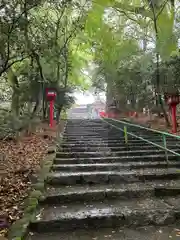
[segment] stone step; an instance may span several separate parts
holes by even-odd
[[[68,131],[73,130],[73,131],[77,130],[77,128],[81,130],[86,129],[90,130],[90,129],[94,130],[97,129],[101,129],[105,130],[111,127],[108,126],[110,125],[104,124],[97,124],[81,125],[76,126],[78,125],[71,125],[67,124],[66,127],[66,131]]]
[[[78,146],[64,147],[62,148],[62,152],[66,152],[70,151],[75,152],[83,152],[94,151],[92,152],[99,151],[107,151],[111,150],[112,152],[119,151],[124,151],[141,150],[150,150],[154,149],[157,150],[160,148],[153,145],[143,145],[121,146],[112,146],[110,147],[106,145],[103,146],[103,144],[99,146],[98,145],[94,146]],[[177,146],[174,144],[170,144],[167,146],[170,150],[177,149]],[[161,145],[162,147],[162,144]]]
[[[133,227],[139,226],[152,225],[159,226],[173,224],[178,219],[180,219],[180,207],[179,209],[180,200],[169,197],[164,200],[164,199],[151,198],[143,199],[123,200],[121,201],[115,199],[110,201],[106,200],[97,202],[77,202],[61,205],[57,205],[45,206],[37,212],[37,216],[35,221],[31,222],[30,229],[37,232],[62,231],[68,230],[69,231],[77,229],[82,229],[89,228],[93,229],[95,227],[102,228],[125,226]]]
[[[69,141],[82,140],[82,139],[86,141],[97,140],[111,140],[115,141],[119,140],[123,141],[124,140],[124,136],[123,135],[111,136],[99,136],[101,135],[93,136],[86,136],[82,134],[81,136],[67,137],[64,136],[63,138],[64,140]],[[162,137],[160,136],[156,137],[148,136],[139,136],[138,134],[138,136],[150,141],[157,141],[162,140]],[[173,139],[169,139],[170,141],[175,142],[179,142],[179,140],[175,138]],[[138,138],[139,141],[138,137],[136,138],[134,137],[130,137],[132,138],[128,138],[132,141],[134,140],[135,142]],[[139,139],[142,141],[144,140]],[[167,140],[168,142],[168,139]]]
[[[82,240],[103,240],[107,239],[114,240],[172,240],[179,240],[179,234],[180,224],[175,224],[177,225],[171,225],[167,227],[163,226],[159,227],[155,226],[149,226],[132,228],[113,227],[104,228],[100,228],[96,226],[92,229],[78,229],[71,231],[71,233],[65,231],[60,233],[61,232],[47,233],[30,233],[27,240]]]
[[[72,128],[67,127],[64,132],[66,134],[70,134],[70,135],[83,133],[84,132],[89,132],[94,133],[101,132],[99,133],[109,132],[113,130],[109,129],[105,127],[97,127],[91,126],[93,127],[89,126],[91,127],[81,127],[75,126],[77,127],[70,127]],[[116,132],[116,133],[120,131],[115,130],[117,131],[113,131],[114,132]]]
[[[122,127],[122,130],[118,130],[102,128],[103,129],[91,128],[87,128],[81,129],[78,127],[77,127],[70,130],[65,130],[64,134],[67,136],[71,136],[80,135],[84,133],[85,134],[89,133],[90,134],[94,135],[99,134],[105,135],[106,136],[107,134],[112,136],[115,135],[120,135],[124,134],[124,130]],[[144,131],[137,131],[129,130],[127,131],[129,134],[133,133],[131,134],[146,136],[157,137],[161,136],[161,133],[156,133]],[[165,137],[172,138],[177,137],[172,135],[168,135]]]
[[[88,137],[88,133],[91,137],[91,135],[94,136],[99,135],[97,134],[102,134],[102,136],[111,135],[111,136],[115,135],[119,136],[117,135],[122,135],[123,133],[123,131],[119,131],[117,130],[115,131],[103,129],[99,130],[101,129],[81,129],[81,130],[78,128],[77,127],[78,131],[74,130],[70,131],[69,130],[64,132],[64,136],[67,137],[72,137],[81,136],[82,134]],[[133,133],[140,136],[140,135],[145,136],[157,137],[161,136],[161,134],[149,133],[147,135],[147,132],[143,132],[129,131],[129,133]],[[167,136],[170,138],[170,137],[172,138],[171,136]]]
[[[110,124],[96,124],[92,123],[94,124],[78,125],[80,124],[76,125],[71,124],[73,125],[71,125],[67,123],[66,127],[67,126],[66,130],[76,130],[78,126],[79,129],[85,129],[83,128],[88,129],[97,129],[95,128],[99,129],[103,129],[110,128],[109,125]]]
[[[60,204],[77,201],[101,201],[105,199],[107,200],[116,199],[123,200],[132,198],[143,198],[154,197],[175,196],[180,195],[180,180],[174,181],[173,180],[169,181],[162,181],[158,180],[153,182],[146,181],[145,183],[116,184],[102,185],[77,185],[73,186],[53,187],[48,187],[46,193],[41,201],[41,205],[44,204]]]
[[[92,140],[99,141],[109,141],[107,140],[112,141],[110,140],[115,141],[124,141],[124,137],[120,136],[114,137],[111,138],[107,136],[108,137],[100,137],[102,136],[94,137],[87,137],[87,138],[82,135],[80,136],[82,137],[67,138],[63,137],[63,140],[67,142],[78,141],[94,141]]]
[[[64,133],[63,136],[65,138],[73,138],[82,137],[82,136],[86,138],[95,137],[101,137],[101,136],[97,131],[93,133],[91,132],[93,131],[88,132],[88,131],[84,132],[80,132],[72,134],[68,134]],[[106,136],[108,136],[107,132],[105,135]]]
[[[67,127],[69,128],[67,129],[76,127],[81,128],[88,128],[92,127],[99,128],[111,126],[107,123],[102,123],[104,122],[98,123],[94,123],[88,122],[85,124],[81,124],[77,123],[79,124],[73,124],[75,123],[71,124],[67,122]]]
[[[95,135],[99,134],[102,135],[100,134],[104,135],[111,134],[111,132],[103,128],[101,129],[83,129],[85,130],[81,129],[80,131],[79,127],[77,132],[74,128],[74,130],[69,130],[64,132],[64,136],[80,136],[82,134],[88,135],[86,134]],[[115,132],[117,133],[113,133],[117,135],[117,134],[121,134],[119,133]]]
[[[123,142],[125,141],[118,142],[120,141],[109,141],[96,142],[92,141],[86,142],[86,143],[82,141],[81,143],[77,142],[69,143],[63,142],[61,146],[64,147],[71,147],[75,146],[80,147],[90,147],[105,146],[103,145],[110,147],[127,147],[125,146],[129,147],[149,146],[154,146],[151,144],[146,142],[140,141],[132,142],[131,140],[127,145]],[[172,146],[180,146],[180,143],[172,142],[167,142],[167,147]],[[161,145],[163,144],[162,141],[156,141],[157,144]]]
[[[165,154],[155,154],[157,155],[152,155],[142,156],[144,155],[138,156],[120,156],[122,157],[116,156],[111,156],[97,157],[93,157],[89,158],[89,157],[63,158],[57,158],[54,160],[54,164],[77,164],[96,163],[118,163],[116,162],[122,163],[132,161],[140,162],[157,161],[165,161]],[[175,156],[174,154],[168,154],[168,159],[169,161],[174,160],[179,160],[179,156]]]
[[[180,170],[176,168],[160,169],[154,169],[150,168],[152,169],[138,170],[131,170],[127,171],[123,170],[119,171],[104,171],[82,172],[74,172],[70,173],[66,172],[53,172],[48,175],[47,179],[47,183],[53,185],[66,185],[87,184],[100,184],[104,183],[108,184],[119,183],[119,182],[124,183],[143,182],[147,180],[170,180],[179,179],[180,177]]]
[[[109,126],[105,125],[96,125],[92,124],[94,125],[90,125],[82,126],[84,125],[80,126],[82,125],[76,126],[78,125],[74,126],[76,125],[71,126],[67,124],[66,127],[65,131],[68,132],[72,132],[76,131],[80,130],[78,131],[91,130],[97,130],[95,129],[100,130],[109,130],[110,128]]]
[[[179,158],[180,157],[168,152],[168,163],[165,157],[165,151],[156,147],[151,144],[137,138],[128,136],[128,145],[125,144],[123,132],[104,124],[102,120],[72,120],[67,123],[62,146],[56,154],[56,158],[50,172],[47,177],[46,182],[46,192],[39,202],[39,206],[35,220],[31,221],[29,229],[34,232],[29,235],[28,240],[57,240],[61,239],[66,240],[102,240],[106,239],[119,240],[165,240],[169,239],[169,234],[163,235],[156,231],[159,225],[170,225],[180,220],[180,163]],[[134,128],[128,127],[128,130],[153,142],[158,144],[162,144],[162,136],[156,133],[141,129],[140,131]],[[167,137],[167,147],[179,153],[180,153],[180,141],[175,138]],[[138,233],[132,228],[143,227],[146,226],[146,231],[141,229]],[[119,127],[124,128],[122,123]]]
[[[80,143],[78,142],[87,143],[85,144],[89,143],[89,144],[95,141],[97,143],[123,143],[124,145],[125,141],[124,137],[121,138],[113,139],[101,139],[103,138],[99,139],[78,139],[74,140],[76,139],[71,140],[63,139],[63,143],[71,144]],[[128,144],[132,143],[137,144],[137,143],[146,144],[147,142],[143,140],[138,139],[134,139],[134,138],[132,139],[128,139]],[[154,143],[159,143],[157,142],[163,143],[162,138],[155,139],[151,139],[151,140],[146,138],[145,139]],[[179,141],[175,139],[173,140],[167,140],[167,143],[175,143],[180,145],[180,141]],[[147,143],[150,144],[152,143]]]
[[[81,171],[113,171],[125,169],[127,170],[150,168],[167,168],[167,167],[171,168],[176,167],[180,167],[180,161],[172,161],[168,163],[165,161],[163,162],[138,162],[118,163],[105,163],[79,164],[55,164],[52,166],[52,170],[55,171],[66,171],[70,172]]]
[[[57,158],[62,158],[79,157],[90,157],[90,158],[94,156],[94,157],[99,156],[105,156],[103,157],[110,156],[139,156],[146,155],[144,156],[155,154],[165,154],[165,150],[161,149],[152,149],[146,150],[148,149],[140,150],[141,149],[137,150],[118,151],[114,151],[112,152],[109,148],[108,150],[91,152],[90,151],[86,152],[57,152],[56,154]],[[172,150],[175,151],[173,152],[180,153],[180,149],[178,148]]]

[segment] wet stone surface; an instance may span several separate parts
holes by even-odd
[[[80,171],[86,171],[88,172],[101,170],[102,171],[112,171],[119,170],[119,171],[123,169],[126,170],[140,169],[142,171],[141,172],[146,168],[150,170],[152,169],[150,168],[165,168],[169,167],[171,168],[176,167],[180,167],[180,161],[171,161],[167,166],[167,162],[165,161],[161,161],[163,162],[138,162],[118,163],[98,163],[74,164],[54,164],[54,166],[52,168],[53,171],[65,171],[69,172]]]
[[[180,238],[180,230],[178,227],[174,226],[156,228],[152,226],[146,226],[148,227],[135,228],[137,229],[129,228],[113,228],[86,230],[77,230],[70,232],[72,233],[67,232],[63,233],[57,233],[38,234],[30,233],[28,240],[82,240],[103,240],[107,239],[114,240],[179,240]]]
[[[160,155],[155,154],[154,155],[140,156],[121,156],[123,157],[115,156],[104,156],[106,157],[98,156],[98,157],[96,156],[88,158],[86,157],[79,157],[65,158],[61,158],[57,157],[54,162],[56,164],[66,164],[89,163],[107,163],[121,162],[126,163],[130,161],[142,162],[143,160],[144,162],[151,161],[165,161],[165,155],[163,154],[158,154]],[[177,160],[180,158],[177,156],[175,156],[171,154],[172,155],[168,155],[168,157],[169,161],[173,160]]]
[[[103,185],[98,184],[94,185],[75,185],[77,186],[71,185],[54,188],[50,186],[47,190],[46,197],[43,203],[54,203],[73,202],[77,200],[88,201],[95,200],[114,199],[112,198],[118,199],[141,198],[155,197],[170,196],[176,196],[180,195],[180,180],[174,181],[161,181],[159,180],[154,182],[138,183]]]
[[[165,152],[143,141],[136,138],[129,137],[128,148],[125,143],[123,133],[105,123],[100,120],[82,121],[84,120],[72,120],[68,122],[64,137],[64,141],[57,154],[52,170],[47,179],[47,190],[39,205],[36,215],[36,220],[30,223],[30,232],[28,240],[56,240],[60,239],[67,240],[102,240],[106,239],[119,240],[155,240],[180,239],[180,223],[177,223],[180,219],[180,166],[179,157],[173,155],[172,153],[168,154],[169,163],[166,160]],[[158,144],[162,144],[162,139],[160,135],[148,132],[144,130],[127,129]],[[173,138],[167,138],[169,148],[179,152],[179,142]]]
[[[129,201],[125,201],[111,200],[111,203],[107,200],[95,202],[94,201],[90,202],[74,202],[70,204],[62,205],[57,205],[49,207],[50,206],[44,206],[43,210],[42,208],[39,215],[39,212],[38,214],[38,219],[49,220],[59,219],[68,218],[73,218],[77,216],[77,215],[81,218],[85,218],[88,216],[102,215],[107,214],[111,215],[111,213],[117,214],[122,214],[125,216],[127,215],[134,210],[136,210],[141,211],[150,209],[157,210],[163,210],[167,209],[172,210],[170,209],[174,207],[171,205],[167,204],[168,198],[165,203],[163,200],[159,199],[152,199],[148,198],[150,199],[136,199]],[[171,202],[170,201],[174,199],[169,199],[169,203]]]
[[[146,180],[161,179],[165,179],[172,178],[176,179],[180,178],[180,171],[177,170],[179,169],[173,168],[170,168],[166,169],[149,169],[118,171],[104,171],[82,172],[75,172],[71,173],[65,172],[59,172],[51,173],[48,178],[47,181],[51,184],[60,184],[64,185],[73,184],[83,184],[88,183],[92,184],[99,183],[121,183],[136,182]]]

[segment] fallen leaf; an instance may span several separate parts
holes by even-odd
[[[52,144],[52,140],[56,133],[56,131],[53,132],[49,130],[49,127],[42,125],[36,133],[31,135],[27,137],[24,137],[18,141],[12,140],[8,141],[8,140],[2,141],[0,139],[0,156],[4,156],[0,160],[0,209],[2,209],[0,212],[0,216],[6,215],[7,221],[11,224],[22,216],[23,210],[23,204],[24,200],[28,195],[31,189],[31,178],[40,168],[40,161],[45,157],[49,145]],[[7,232],[7,229],[2,229],[0,232],[0,236],[6,236]],[[48,137],[45,140],[44,136],[45,133]]]

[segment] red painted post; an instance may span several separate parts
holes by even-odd
[[[171,106],[172,110],[172,133],[176,134],[177,132],[177,128],[176,113],[176,104],[172,104]]]
[[[53,126],[53,122],[54,108],[54,102],[52,99],[50,102],[50,125],[51,129]]]
[[[172,133],[176,134],[177,132],[177,126],[176,111],[176,107],[180,102],[180,96],[179,92],[175,93],[169,93],[171,94],[166,93],[164,94],[164,98],[167,104],[171,107],[172,119]]]
[[[46,92],[47,102],[48,100],[50,104],[49,107],[49,124],[52,129],[53,125],[54,120],[53,122],[54,114],[54,103],[56,96],[56,90],[52,88],[46,88]]]

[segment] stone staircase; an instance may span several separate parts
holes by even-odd
[[[180,239],[177,232],[180,218],[180,164],[179,157],[169,154],[169,163],[165,159],[165,151],[130,136],[128,146],[126,146],[122,132],[99,120],[70,120],[67,124],[63,143],[57,154],[52,170],[48,177],[46,195],[43,201],[39,205],[35,221],[30,223],[30,232],[27,240],[101,240],[105,239],[120,240],[155,240]],[[143,130],[136,130],[132,128],[128,130],[160,144],[162,140],[158,134]],[[168,137],[168,147],[175,151],[180,152],[179,147],[180,143],[174,138]]]

